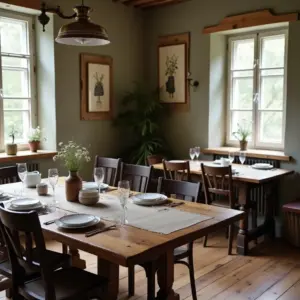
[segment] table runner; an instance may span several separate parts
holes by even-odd
[[[127,206],[128,210],[128,225],[142,229],[162,234],[168,234],[191,226],[206,220],[211,219],[211,217],[203,215],[181,211],[178,209],[161,206],[157,206],[156,208],[151,207],[139,206],[129,202]],[[92,214],[103,218],[109,220],[115,221],[121,217],[122,213],[122,209],[118,197],[113,195],[101,194],[101,199],[95,206],[85,206],[79,203],[70,202],[60,199],[59,208],[70,211],[80,213]]]

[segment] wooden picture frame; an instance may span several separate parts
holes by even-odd
[[[159,37],[157,53],[158,59],[158,86],[160,90],[160,98],[162,103],[169,106],[171,108],[176,110],[185,111],[189,110],[190,102],[190,97],[188,81],[189,60],[190,46],[190,33],[179,34]]]
[[[82,53],[80,56],[80,71],[81,101],[81,105],[80,120],[108,120],[113,118],[113,91],[112,87],[113,83],[113,61],[112,57],[93,54]]]

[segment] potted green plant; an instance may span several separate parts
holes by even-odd
[[[30,131],[28,138],[28,142],[31,152],[37,152],[38,148],[39,148],[41,139],[42,131],[38,125],[36,128],[32,128]]]
[[[17,144],[15,142],[15,137],[17,133],[17,129],[16,131],[15,127],[13,123],[9,128],[9,136],[12,140],[12,142],[7,144],[6,145],[6,151],[7,155],[16,155],[17,153]]]
[[[251,125],[246,123],[244,121],[242,125],[238,123],[237,126],[237,131],[235,132],[233,132],[234,137],[239,141],[240,145],[240,150],[243,151],[247,150],[248,140],[248,138],[251,134]]]
[[[122,107],[122,112],[117,117],[114,124],[126,130],[129,130],[133,139],[125,151],[122,155],[123,159],[131,163],[146,165],[147,163],[147,156],[155,154],[160,154],[164,155],[168,154],[168,149],[167,144],[162,134],[161,125],[161,121],[167,115],[166,107],[161,104],[159,97],[159,91],[152,92],[148,90],[142,84],[137,84],[132,92],[128,92],[121,101]]]
[[[61,142],[59,144],[60,149],[57,154],[53,159],[54,161],[58,160],[62,160],[65,166],[69,170],[69,175],[66,179],[65,183],[66,199],[68,201],[74,202],[78,202],[79,191],[82,189],[82,180],[78,173],[81,167],[84,162],[89,162],[91,159],[88,150],[80,145],[79,145],[72,141],[69,141],[66,145]]]

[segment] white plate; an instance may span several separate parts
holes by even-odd
[[[18,207],[24,209],[24,208],[28,209],[36,206],[41,203],[40,202],[38,199],[26,198],[20,198],[22,199],[17,199],[12,201],[11,204],[12,205],[15,207]]]
[[[261,163],[257,163],[253,165],[252,164],[252,168],[257,169],[266,170],[273,169],[273,166],[271,164]]]
[[[171,160],[168,162],[175,163],[184,163],[187,161],[185,160]]]
[[[166,203],[168,199],[168,197],[162,194],[152,193],[148,193],[144,194],[138,194],[130,198],[132,199],[134,204],[146,206],[150,206],[159,205]]]
[[[100,217],[95,216],[93,221],[92,221],[89,223],[84,225],[70,226],[60,221],[62,218],[58,220],[55,221],[55,223],[59,228],[66,229],[80,229],[87,228],[93,226],[97,224],[101,221]]]
[[[64,226],[71,227],[78,227],[89,226],[89,224],[93,223],[96,217],[92,215],[86,214],[71,214],[73,215],[68,215],[61,218],[59,220]]]
[[[83,184],[83,188],[81,189],[85,190],[96,189],[98,190],[98,186],[96,182],[84,182]],[[102,183],[100,187],[101,191],[102,190],[108,189],[109,185],[104,183]]]
[[[15,206],[11,203],[9,207],[8,208],[9,210],[16,211],[25,211],[38,210],[44,207],[44,206],[40,201],[37,205],[29,207],[23,207]]]

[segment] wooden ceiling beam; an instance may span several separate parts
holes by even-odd
[[[166,5],[173,4],[185,1],[189,1],[187,0],[114,0],[112,1],[117,1],[122,3],[126,5],[132,5],[139,8],[150,8],[152,7]]]
[[[33,9],[40,10],[41,6],[41,0],[3,0],[5,1],[0,1],[2,2],[10,5],[14,5],[27,8]]]

